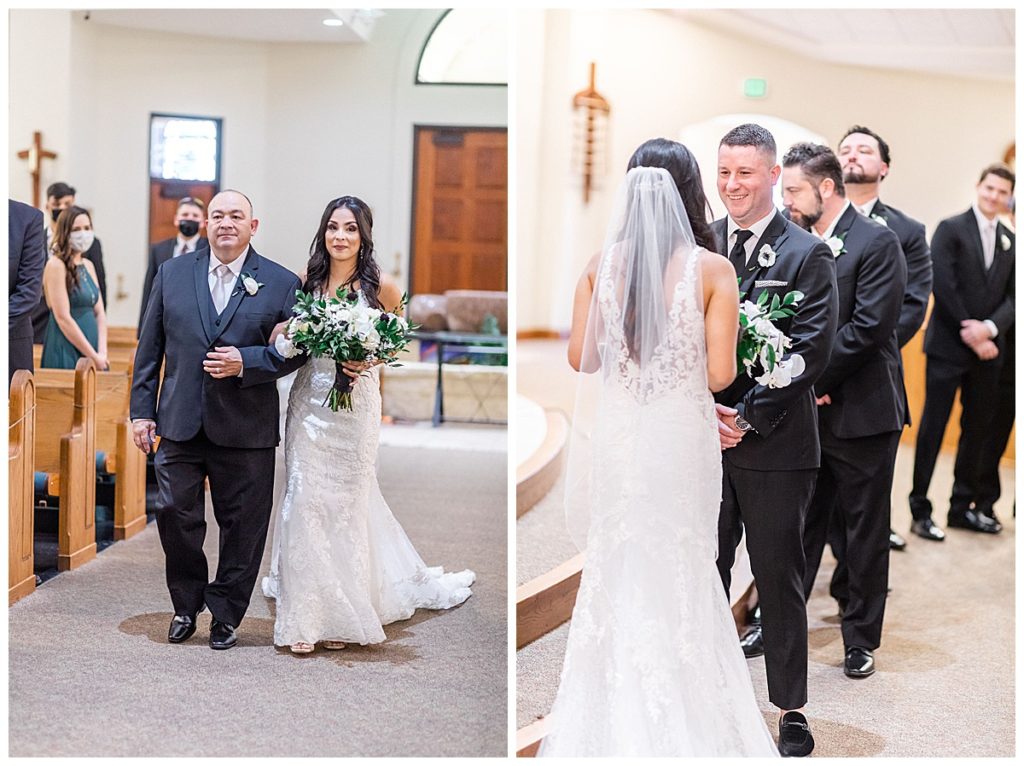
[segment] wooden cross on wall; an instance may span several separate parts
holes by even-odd
[[[40,208],[40,200],[41,159],[57,159],[57,154],[42,147],[41,131],[35,131],[33,135],[33,144],[29,149],[19,151],[17,155],[19,159],[27,159],[29,163],[29,171],[33,180],[33,207]]]

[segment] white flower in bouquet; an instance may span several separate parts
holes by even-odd
[[[782,388],[790,385],[793,379],[804,372],[806,366],[801,354],[793,354],[787,359],[776,362],[773,368],[762,375],[755,378],[758,383],[769,388]]]
[[[381,339],[380,335],[374,326],[371,328],[365,339],[362,340],[362,344],[365,349],[370,352],[376,351],[380,345]]]
[[[300,351],[292,341],[288,337],[287,332],[283,332],[275,339],[275,350],[283,357],[287,359],[296,356]]]

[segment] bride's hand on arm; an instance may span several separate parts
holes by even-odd
[[[274,345],[278,337],[283,334],[290,320],[285,320],[275,326],[269,338],[269,345]]]
[[[597,268],[600,260],[600,252],[591,259],[577,284],[573,301],[572,321],[568,349],[568,361],[574,370],[588,372],[595,371],[592,369],[581,369],[585,351],[588,318],[592,299]],[[592,363],[597,360],[588,357],[588,362]]]

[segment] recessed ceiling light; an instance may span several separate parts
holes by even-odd
[[[325,26],[334,27],[338,27],[343,26],[344,23],[343,20],[335,18],[329,18],[322,21]]]

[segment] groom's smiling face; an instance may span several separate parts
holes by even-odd
[[[770,154],[755,146],[732,146],[723,144],[719,147],[717,183],[719,194],[731,218],[744,229],[768,215],[773,209],[772,188],[778,179],[781,170]]]

